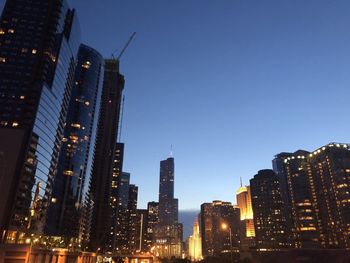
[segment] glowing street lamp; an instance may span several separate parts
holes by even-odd
[[[229,232],[230,248],[230,258],[231,263],[233,263],[233,257],[232,252],[233,248],[232,239],[232,232],[231,228],[228,224],[224,223],[222,223],[221,226],[222,230],[227,230],[228,228]]]

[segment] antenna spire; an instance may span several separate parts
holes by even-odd
[[[240,175],[240,184],[242,188],[242,177]]]
[[[173,145],[171,143],[170,150],[170,157],[173,157]]]

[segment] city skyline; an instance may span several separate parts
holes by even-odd
[[[201,203],[215,199],[233,201],[242,176],[245,185],[258,169],[271,168],[271,161],[276,154],[282,151],[294,152],[300,148],[313,149],[333,141],[348,142],[349,125],[343,121],[342,112],[346,111],[346,99],[349,94],[350,77],[347,73],[350,65],[350,53],[348,49],[350,38],[348,31],[350,2],[338,0],[336,5],[325,1],[316,1],[285,3],[277,1],[257,2],[223,1],[219,3],[208,1],[178,1],[174,3],[158,1],[136,2],[106,1],[103,6],[92,0],[87,5],[85,1],[69,1],[77,10],[82,28],[83,42],[94,47],[107,57],[116,49],[120,50],[131,34],[136,31],[136,36],[121,60],[121,70],[127,77],[125,107],[121,140],[126,143],[124,168],[133,174],[132,182],[139,186],[139,208],[145,208],[148,200],[157,200],[158,161],[169,156],[170,144],[174,146],[174,156],[177,161],[177,180],[175,186],[175,195],[179,197],[179,209],[198,209]],[[192,184],[208,191],[206,201],[199,191],[193,191]],[[322,120],[331,120],[334,125],[320,126]]]
[[[350,80],[350,31],[346,28],[350,3],[333,4],[323,0],[318,1],[282,3],[278,0],[269,0],[265,3],[258,2],[195,0],[172,3],[156,0],[145,3],[106,0],[103,6],[92,0],[82,7],[79,0],[6,0],[0,19],[0,210],[0,260],[31,262],[44,261],[157,263],[186,262],[254,263],[275,261],[336,262],[350,260],[350,147],[347,134],[350,126],[344,119],[347,109]],[[120,47],[105,55],[111,43],[110,30],[116,30],[119,39],[127,35]],[[152,166],[159,163],[155,172]]]

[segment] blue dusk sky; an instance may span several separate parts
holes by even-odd
[[[330,142],[350,142],[349,100],[350,92],[350,1],[312,0],[268,0],[264,1],[212,0],[71,0],[70,4],[77,9],[81,25],[83,42],[100,51],[107,58],[114,50],[122,48],[132,32],[137,31],[136,36],[121,60],[121,71],[125,76],[125,102],[122,139],[125,144],[125,155],[124,170],[131,172],[131,181],[139,186],[139,208],[145,208],[148,201],[158,200],[159,161],[168,157],[172,144],[175,161],[175,194],[179,201],[180,210],[199,209],[201,203],[218,199],[236,203],[235,193],[240,184],[240,176],[246,185],[259,169],[270,168],[274,154],[284,151],[294,151],[300,149],[313,150]]]
[[[158,201],[159,161],[168,158],[172,144],[175,161],[175,192],[181,210],[198,209],[202,203],[217,200],[236,202],[235,194],[242,178],[245,185],[261,169],[271,168],[271,161],[276,153],[300,150],[313,150],[330,142],[350,142],[349,100],[350,92],[350,0],[180,0],[70,0],[70,5],[77,9],[82,31],[82,40],[108,58],[115,49],[120,51],[132,32],[136,31],[137,35],[121,59],[121,71],[126,80],[122,140],[125,144],[124,170],[131,173],[131,182],[139,186],[139,208],[145,208],[148,201]]]

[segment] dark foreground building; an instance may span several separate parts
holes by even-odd
[[[29,1],[13,0],[7,0],[0,20],[0,171],[0,231],[6,242],[23,242],[25,237],[24,233],[43,233],[48,204],[50,203],[53,181],[56,174],[58,158],[63,136],[64,127],[71,91],[74,84],[74,74],[77,53],[80,43],[80,33],[75,11],[69,8],[66,1],[46,0]]]
[[[238,249],[240,241],[240,208],[233,206],[231,202],[214,201],[211,203],[205,203],[201,205],[200,220],[200,229],[202,241],[202,250],[203,256],[216,256],[222,254],[220,253],[229,252],[233,248]]]
[[[291,246],[290,242],[286,233],[286,221],[283,208],[284,203],[283,202],[280,190],[280,184],[277,175],[271,170],[268,169],[264,170],[260,170],[250,181],[253,213],[254,215],[254,222],[256,238],[256,244],[259,249],[270,249],[287,248]]]
[[[111,191],[112,187],[113,165],[114,156],[117,139],[120,115],[122,92],[124,88],[124,77],[119,72],[119,60],[105,60],[105,66],[103,86],[100,109],[94,161],[92,173],[91,193],[94,204],[90,240],[90,248],[95,251],[99,249],[102,251],[111,251],[113,245],[110,241],[110,233],[114,225],[112,221],[113,208],[110,202]]]
[[[103,57],[95,50],[85,45],[81,45],[79,49],[77,69],[75,75],[75,84],[72,90],[68,113],[64,133],[63,144],[60,152],[57,170],[58,171],[53,184],[53,190],[48,218],[46,224],[46,234],[56,236],[63,236],[67,239],[73,238],[78,239],[87,239],[86,233],[84,236],[84,231],[89,229],[89,221],[87,220],[87,212],[89,209],[88,192],[91,179],[91,175],[93,156],[95,144],[96,133],[103,79],[104,63]]]

